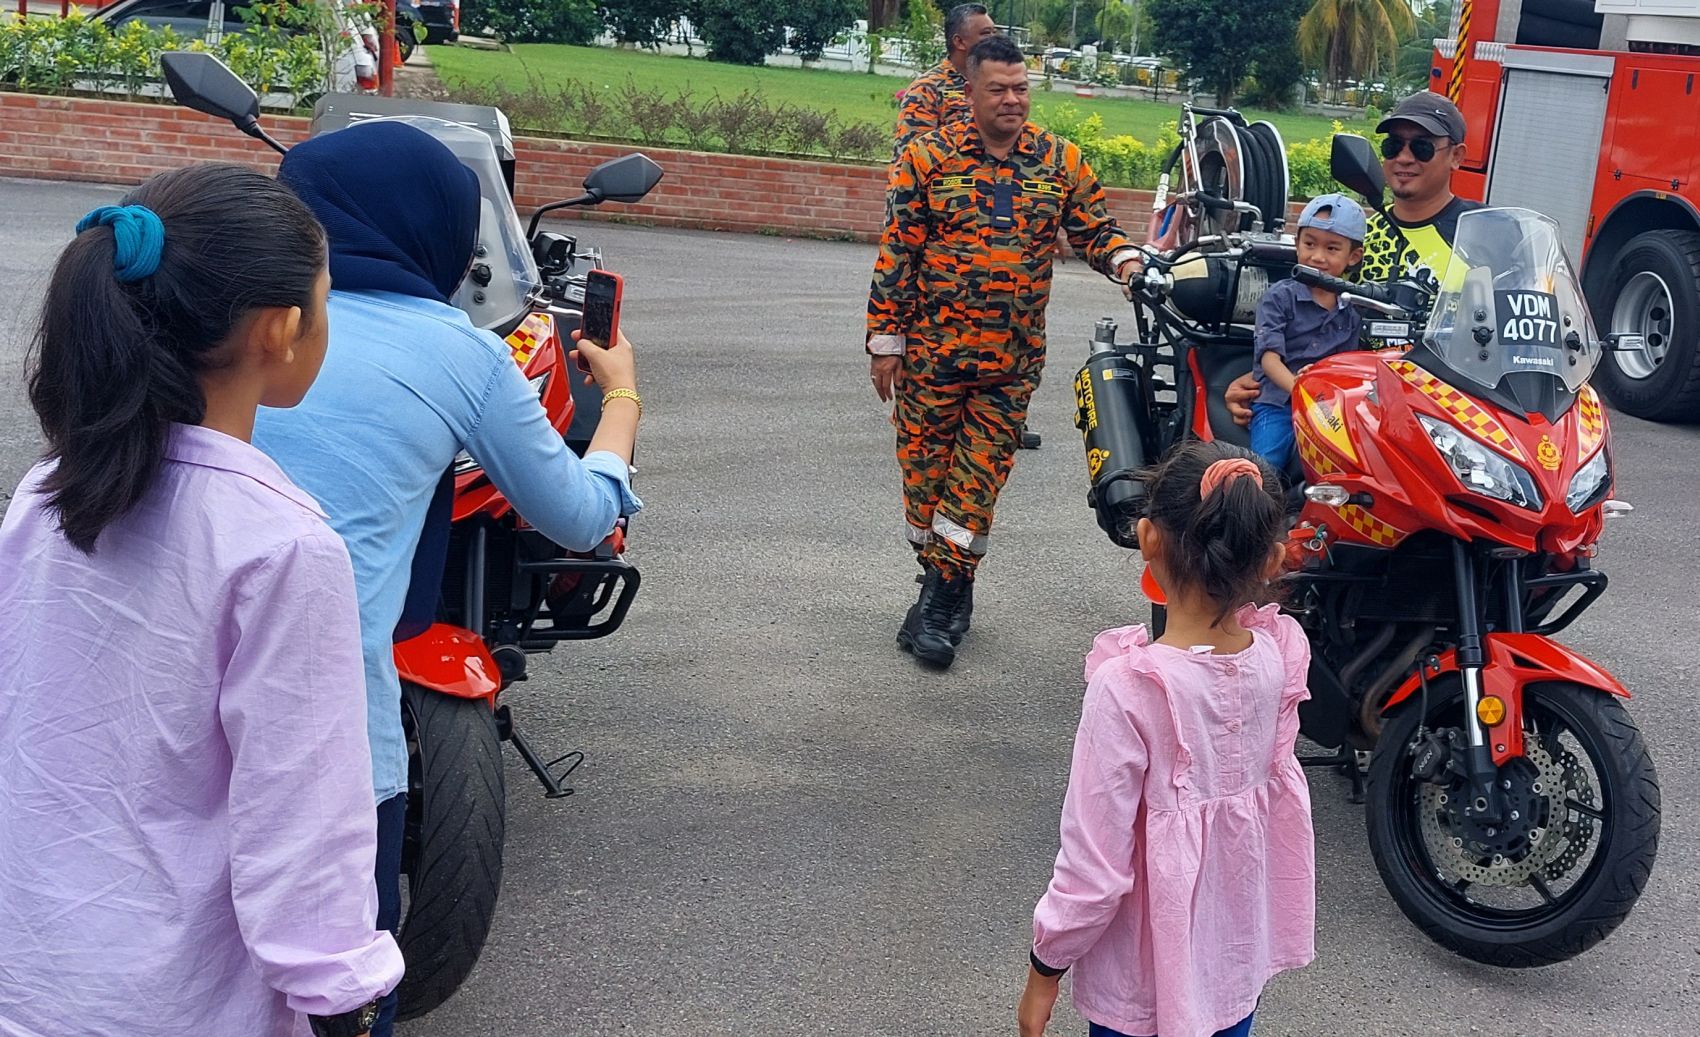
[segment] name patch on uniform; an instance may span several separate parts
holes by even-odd
[[[1023,180],[1019,182],[1023,191],[1060,198],[1065,194],[1064,189],[1059,185],[1049,181],[1033,180]]]

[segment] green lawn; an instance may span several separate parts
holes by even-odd
[[[869,121],[884,125],[895,120],[894,93],[908,83],[906,79],[820,70],[736,66],[709,62],[705,59],[657,55],[640,51],[542,44],[516,46],[510,53],[434,45],[428,53],[441,78],[452,87],[456,81],[499,86],[522,92],[534,80],[557,86],[571,80],[590,82],[612,90],[624,86],[628,76],[639,88],[676,92],[688,88],[700,98],[717,92],[727,98],[748,89],[763,93],[770,105],[783,102],[824,111],[836,111],[842,122]],[[1178,103],[1111,98],[1083,99],[1060,90],[1034,95],[1034,121],[1044,124],[1047,112],[1065,104],[1102,117],[1107,135],[1130,135],[1150,144],[1161,126],[1177,117]],[[1329,136],[1332,122],[1320,116],[1261,112],[1245,108],[1248,119],[1269,118],[1289,142]],[[539,126],[530,128],[556,129],[560,126]]]

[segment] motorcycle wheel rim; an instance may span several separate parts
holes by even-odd
[[[1580,724],[1564,710],[1563,703],[1536,692],[1525,700],[1525,739],[1542,738],[1562,745],[1569,754],[1580,748],[1596,794],[1594,803],[1583,803],[1592,813],[1577,811],[1572,804],[1566,823],[1578,815],[1591,819],[1593,828],[1584,868],[1573,863],[1564,875],[1569,879],[1560,891],[1547,881],[1544,868],[1536,874],[1545,888],[1531,881],[1519,886],[1495,886],[1471,882],[1460,883],[1437,863],[1424,838],[1419,813],[1423,808],[1422,783],[1411,777],[1406,767],[1400,766],[1392,800],[1401,815],[1395,820],[1395,839],[1406,866],[1417,876],[1417,886],[1436,908],[1476,928],[1504,933],[1517,932],[1545,924],[1575,904],[1596,882],[1609,859],[1615,833],[1614,808],[1618,791],[1609,763],[1599,757],[1603,749],[1576,733]],[[1483,888],[1512,891],[1535,902],[1526,908],[1505,907],[1470,894]],[[1431,709],[1430,723],[1455,717],[1462,704],[1456,700]],[[1574,801],[1571,787],[1564,788],[1565,801]]]

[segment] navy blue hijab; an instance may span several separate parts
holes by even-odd
[[[408,124],[376,121],[315,137],[293,147],[283,159],[278,177],[303,200],[326,229],[333,289],[345,291],[381,290],[448,303],[471,263],[480,223],[481,207],[479,180],[444,144]],[[430,502],[412,563],[408,595],[392,639],[398,642],[423,634],[437,614],[451,527],[454,478],[446,469]]]
[[[470,265],[478,233],[481,208],[478,178],[444,145],[416,127],[396,122],[374,121],[318,136],[293,147],[282,161],[278,177],[308,205],[327,232],[333,289],[348,291],[379,290],[448,302]]]

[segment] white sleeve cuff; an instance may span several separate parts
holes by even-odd
[[[871,354],[881,356],[902,356],[905,352],[905,340],[903,335],[879,335],[870,337],[867,346],[867,351]]]
[[[1138,259],[1143,260],[1145,256],[1145,250],[1135,247],[1121,249],[1111,255],[1108,266],[1113,277],[1119,271],[1123,263],[1130,259]]]

